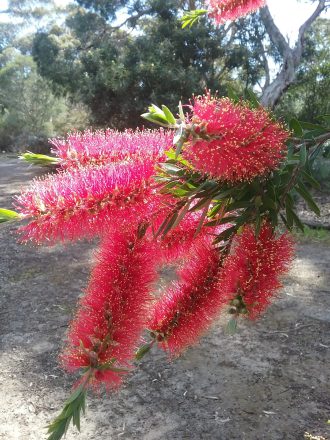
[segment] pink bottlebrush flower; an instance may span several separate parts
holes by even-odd
[[[153,192],[150,186],[150,180],[154,172],[154,162],[145,160],[144,162],[125,163],[96,167],[89,167],[59,173],[40,180],[36,179],[16,200],[17,208],[23,216],[33,219],[28,225],[20,228],[23,241],[32,240],[38,243],[45,241],[52,243],[56,240],[73,240],[85,237],[92,237],[109,227],[109,221],[115,222],[116,218],[128,216],[137,221],[146,215],[148,203],[147,197]]]
[[[192,123],[197,127],[196,132],[202,134],[200,138],[192,138],[185,144],[184,155],[196,169],[208,175],[212,178],[233,182],[248,181],[258,176],[264,175],[277,167],[284,156],[286,151],[285,141],[288,137],[288,132],[278,123],[273,121],[269,113],[264,108],[251,109],[246,102],[235,103],[227,98],[215,98],[208,94],[196,99],[192,107],[193,112]]]
[[[70,372],[80,368],[91,367],[93,371],[91,386],[97,389],[103,384],[108,388],[113,388],[119,385],[122,379],[122,373],[103,366],[111,362],[115,368],[131,368],[131,364],[143,330],[149,315],[151,301],[150,289],[157,277],[156,267],[158,259],[158,253],[156,248],[144,239],[137,239],[136,229],[132,231],[131,226],[126,223],[105,238],[97,255],[97,263],[92,273],[90,282],[85,296],[80,302],[77,314],[70,327],[67,339],[67,345],[61,356],[62,363]]]
[[[66,139],[53,139],[51,142],[54,147],[52,151],[61,159],[61,164],[62,168],[67,168],[80,167],[90,165],[99,165],[131,159],[136,160],[142,160],[145,158],[153,158],[156,162],[164,158],[164,151],[170,148],[173,143],[173,133],[162,129],[158,130],[128,130],[121,132],[110,129],[103,131],[100,130],[95,132],[91,131],[77,132],[69,134]]]
[[[219,24],[224,24],[228,19],[232,21],[251,13],[266,5],[266,0],[208,0],[208,12],[209,16],[215,20]]]
[[[288,271],[294,252],[294,247],[293,242],[288,232],[276,238],[272,227],[268,222],[264,222],[262,226],[258,237],[256,237],[254,229],[250,226],[245,226],[241,235],[236,237],[233,244],[234,249],[231,255],[225,261],[223,272],[223,288],[227,291],[232,293],[232,300],[236,300],[248,315],[252,319],[256,318],[270,303],[276,292],[281,286],[280,277]]]
[[[155,305],[152,318],[148,327],[154,334],[161,347],[168,350],[173,355],[178,355],[189,346],[195,343],[208,328],[221,309],[230,300],[227,292],[222,289],[220,284],[222,257],[220,251],[212,246],[212,240],[206,239],[202,242],[196,243],[194,250],[190,254],[190,258],[179,273],[181,280],[173,283],[167,292],[158,301]]]

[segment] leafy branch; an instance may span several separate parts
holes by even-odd
[[[62,411],[54,420],[48,427],[48,433],[50,434],[47,440],[59,440],[65,435],[72,420],[72,423],[78,430],[80,433],[80,415],[82,411],[85,415],[85,409],[87,390],[87,386],[89,381],[91,377],[91,370],[90,368],[88,372],[87,372],[83,382],[76,388],[68,399],[65,403]]]
[[[176,135],[173,140],[175,149],[167,152],[168,160],[160,166],[156,180],[161,184],[161,193],[169,193],[178,200],[171,212],[165,219],[156,234],[164,236],[180,222],[188,212],[202,211],[197,233],[203,227],[214,227],[222,225],[229,226],[216,236],[215,243],[221,243],[225,246],[227,242],[246,223],[254,224],[257,234],[264,219],[270,220],[274,228],[279,224],[279,218],[290,231],[294,226],[304,231],[304,226],[294,209],[294,197],[297,193],[305,200],[308,206],[316,215],[320,216],[320,211],[313,198],[307,186],[318,189],[319,185],[311,174],[312,162],[319,153],[324,143],[330,139],[330,130],[327,125],[328,119],[324,119],[325,125],[305,123],[292,119],[289,124],[292,134],[288,142],[288,156],[279,169],[274,171],[267,176],[259,177],[250,182],[232,184],[228,182],[211,179],[195,170],[184,158],[181,154],[185,144],[191,138],[207,136],[202,130],[195,131],[195,127],[187,121],[180,105],[179,112],[180,117],[177,121],[167,108],[151,106],[148,114],[142,115],[151,121],[176,130]],[[255,109],[260,105],[254,93],[250,91],[245,98],[249,100],[250,106]],[[238,102],[240,97],[234,96],[234,100]]]
[[[182,24],[182,29],[183,29],[188,26],[191,28],[201,17],[207,14],[207,10],[205,9],[195,9],[197,10],[189,11],[186,13],[184,15],[180,20],[180,21]]]

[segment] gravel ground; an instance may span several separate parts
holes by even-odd
[[[232,336],[226,333],[221,319],[199,345],[188,351],[179,359],[169,362],[164,354],[156,350],[143,360],[122,389],[113,395],[89,397],[87,416],[83,421],[80,436],[70,428],[67,439],[96,440],[118,439],[125,440],[262,440],[300,440],[308,432],[320,438],[330,439],[330,426],[325,423],[330,417],[329,375],[330,323],[330,249],[326,243],[300,243],[298,247],[295,263],[279,298],[258,322],[242,322],[237,333]],[[58,366],[57,356],[78,298],[88,279],[93,244],[84,242],[64,247],[38,248],[16,244],[15,224],[2,224],[0,230],[0,440],[41,440],[46,438],[44,426],[56,415],[69,392],[72,381]],[[2,157],[0,161],[0,206],[8,207],[11,196],[39,170],[28,168],[16,160]]]

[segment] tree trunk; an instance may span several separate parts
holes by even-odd
[[[261,19],[266,29],[270,39],[281,55],[283,60],[281,69],[276,78],[265,87],[262,94],[261,101],[262,104],[267,107],[274,108],[280,99],[282,95],[294,81],[296,76],[296,72],[301,62],[304,45],[305,36],[306,32],[326,7],[326,0],[319,0],[317,7],[313,13],[300,28],[297,41],[295,46],[292,49],[274,22],[267,6],[261,9],[260,13]]]

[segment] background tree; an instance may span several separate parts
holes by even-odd
[[[91,117],[90,122],[95,127],[112,127],[119,128],[140,126],[144,124],[140,116],[150,102],[162,102],[174,109],[179,99],[186,103],[193,93],[200,95],[207,87],[225,94],[229,86],[241,94],[248,89],[252,89],[261,96],[263,103],[272,107],[277,103],[285,112],[310,119],[309,113],[313,111],[312,119],[326,109],[326,104],[321,96],[325,96],[327,71],[323,61],[327,55],[322,38],[326,38],[328,20],[324,20],[323,31],[305,34],[326,5],[325,0],[319,0],[312,16],[301,28],[296,46],[292,49],[273,21],[268,9],[264,8],[262,12],[217,28],[204,16],[196,26],[182,30],[178,19],[184,11],[205,7],[204,1],[171,0],[164,2],[160,0],[147,0],[133,1],[79,0],[63,9],[56,8],[53,2],[20,0],[10,0],[6,11],[17,24],[12,30],[5,25],[1,29],[0,48],[14,47],[22,54],[33,57],[38,67],[38,72],[56,97],[68,100],[76,106],[84,105],[89,109]],[[310,102],[309,110],[302,110],[302,102]],[[28,23],[33,32],[21,31]],[[307,91],[313,99],[305,99]],[[288,65],[291,73],[286,78]],[[274,65],[278,75],[274,78]]]
[[[12,148],[39,149],[46,143],[49,137],[63,135],[72,128],[83,128],[88,122],[86,110],[81,106],[73,105],[67,97],[56,97],[53,93],[48,81],[40,76],[37,72],[36,66],[31,56],[21,54],[13,48],[8,48],[0,54],[0,101],[1,105],[0,124],[0,149]]]
[[[321,122],[318,119],[321,114],[330,114],[329,94],[330,86],[330,20],[319,18],[313,25],[306,36],[306,42],[304,51],[302,55],[302,62],[298,70],[295,81],[283,96],[278,105],[277,112],[297,117],[299,119],[315,123]]]

